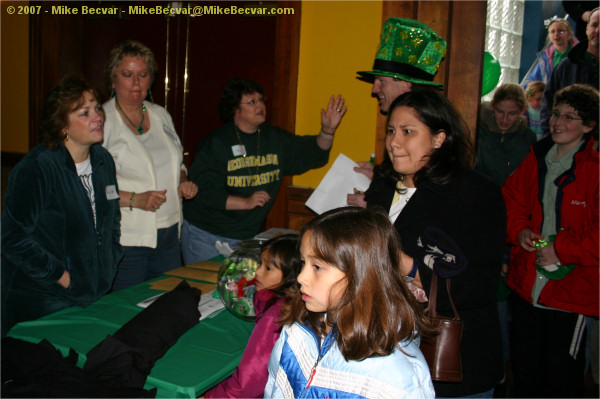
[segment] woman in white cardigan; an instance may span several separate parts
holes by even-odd
[[[197,194],[197,186],[187,179],[187,171],[183,163],[183,149],[169,113],[161,106],[145,101],[157,70],[157,65],[150,48],[136,41],[126,41],[116,46],[112,51],[105,72],[115,95],[103,105],[106,115],[104,146],[111,152],[116,165],[121,211],[121,243],[125,250],[125,256],[120,264],[113,286],[113,292],[158,276],[168,270],[181,266],[181,252],[179,233],[182,219],[181,198],[190,199]]]

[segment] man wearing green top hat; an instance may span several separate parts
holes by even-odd
[[[440,87],[444,85],[433,81],[442,60],[446,53],[446,42],[438,34],[425,24],[415,20],[400,18],[389,18],[383,25],[380,44],[375,59],[372,71],[359,71],[360,79],[373,83],[372,94],[378,98],[381,112],[386,113],[394,100],[403,93],[410,91],[415,84]]]
[[[375,59],[372,71],[359,71],[360,79],[373,84],[372,95],[378,99],[381,113],[386,114],[391,104],[396,98],[412,89],[414,85],[423,85],[439,87],[444,86],[433,81],[442,60],[446,53],[446,41],[442,38],[426,24],[415,20],[400,18],[390,18],[383,24],[380,43]],[[347,204],[365,207],[364,193],[355,189],[353,194],[347,194]],[[373,165],[369,162],[359,162],[359,167],[354,168],[356,172],[361,173],[372,179],[373,175]]]

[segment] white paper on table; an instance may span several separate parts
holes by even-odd
[[[224,308],[225,307],[222,301],[218,298],[213,298],[213,290],[205,294],[202,294],[198,305],[198,309],[201,314],[200,320],[201,320]],[[149,307],[148,306],[161,296],[167,292],[164,292],[146,299],[146,300],[140,302],[136,305],[143,308]]]
[[[201,314],[200,320],[210,316],[211,318],[214,314],[214,313],[225,308],[225,306],[220,298],[213,298],[213,291],[202,295],[199,303],[198,308]]]
[[[370,179],[363,174],[355,172],[352,168],[360,166],[358,164],[343,154],[340,153],[330,169],[309,198],[305,205],[317,213],[321,214],[329,210],[341,207],[347,206],[347,194],[354,194],[354,188],[360,191],[366,191],[371,183]]]

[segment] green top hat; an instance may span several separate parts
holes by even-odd
[[[357,72],[362,78],[373,81],[375,75],[387,76],[418,84],[437,86],[444,86],[432,81],[446,52],[446,42],[438,34],[425,24],[415,20],[400,18],[389,18],[383,25],[380,44],[375,59],[373,71],[361,71]]]

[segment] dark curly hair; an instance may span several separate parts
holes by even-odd
[[[565,104],[569,105],[575,109],[579,117],[581,117],[584,125],[589,127],[593,125],[593,129],[587,134],[591,134],[593,138],[598,138],[598,127],[599,117],[598,113],[599,105],[599,92],[592,86],[585,84],[573,84],[558,91],[555,95],[553,109],[560,104]]]
[[[60,81],[47,95],[43,105],[39,129],[40,137],[40,141],[53,150],[57,148],[59,143],[63,141],[67,137],[64,131],[69,125],[69,114],[82,106],[85,102],[84,93],[89,92],[97,99],[99,98],[97,91],[80,78],[73,76],[67,76]]]
[[[257,82],[250,80],[238,78],[233,78],[227,82],[223,89],[218,107],[219,114],[223,122],[227,123],[232,121],[236,110],[240,107],[241,99],[244,94],[251,94],[256,92],[264,96],[264,90]]]
[[[428,180],[438,184],[444,184],[448,182],[459,172],[466,169],[472,168],[474,159],[474,150],[470,139],[468,126],[460,114],[449,101],[436,89],[425,87],[418,87],[400,96],[390,105],[388,121],[395,109],[402,106],[412,108],[420,121],[427,126],[433,135],[441,131],[445,132],[446,137],[441,147],[432,152],[428,161],[414,176],[414,181],[416,188],[421,183]],[[404,176],[395,171],[387,153],[383,163],[374,171],[378,176],[387,180],[395,186],[398,181],[402,180]]]

